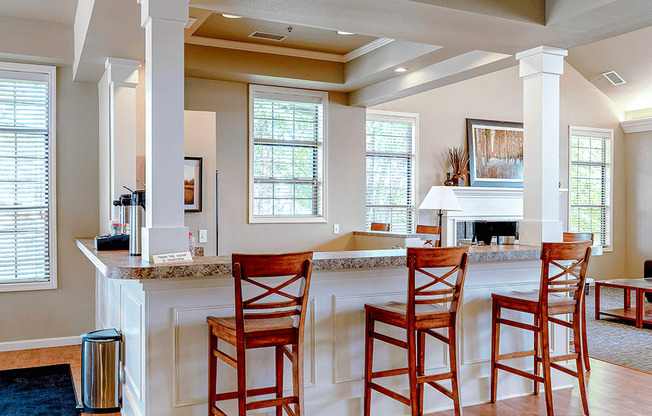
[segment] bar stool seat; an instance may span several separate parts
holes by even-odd
[[[492,294],[492,298],[498,301],[502,301],[516,307],[517,305],[522,304],[528,311],[534,307],[538,307],[540,296],[539,290],[531,290],[533,291],[522,292],[514,291],[507,294]],[[576,303],[573,298],[557,293],[549,293],[548,295],[549,315],[555,315],[569,313],[573,313]]]
[[[373,313],[377,314],[375,319],[379,321],[384,321],[383,318],[386,317],[392,320],[391,324],[397,322],[401,327],[407,328],[408,316],[407,311],[408,307],[407,303],[393,302],[378,305],[374,304],[366,304],[365,309]],[[448,308],[438,304],[419,304],[415,306],[415,317],[416,321],[436,320],[442,320],[442,326],[449,326],[451,314]],[[405,325],[400,325],[402,323]]]
[[[287,345],[296,343],[296,328],[294,328],[294,319],[287,317],[282,318],[264,319],[244,319],[244,327],[245,347],[253,348],[270,344],[264,340],[272,334],[275,338],[274,344]],[[221,318],[209,316],[207,322],[211,328],[211,334],[235,346],[237,341],[236,334],[236,323],[234,317],[228,318]]]

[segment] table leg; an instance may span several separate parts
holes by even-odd
[[[625,288],[624,291],[624,309],[626,310],[631,308],[631,293],[629,289]]]
[[[600,283],[596,282],[595,287],[595,319],[598,320],[600,319],[600,312],[599,314],[600,308]]]
[[[636,292],[636,327],[641,329],[643,325],[644,305],[643,301],[644,297],[644,291],[641,289],[637,289]]]

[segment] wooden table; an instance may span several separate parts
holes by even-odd
[[[652,324],[652,305],[646,305],[644,293],[652,293],[652,279],[637,278],[639,279],[623,279],[604,281],[596,281],[595,286],[595,319],[599,320],[601,315],[634,321],[637,328],[642,328],[643,324]],[[623,308],[606,310],[600,310],[600,289],[602,286],[623,289],[624,293],[624,301]],[[633,308],[631,302],[631,295],[633,291],[635,295],[635,304]]]

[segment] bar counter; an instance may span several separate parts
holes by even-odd
[[[95,252],[92,239],[80,238],[76,241],[80,251],[96,266],[96,328],[116,328],[124,334],[124,397],[122,415],[127,416],[205,416],[207,412],[207,363],[208,337],[207,316],[234,316],[234,290],[230,257],[196,257],[192,263],[150,264],[123,252]],[[406,300],[407,282],[406,251],[398,250],[315,252],[305,331],[305,412],[311,416],[361,416],[362,410],[364,362],[364,304]],[[491,293],[538,289],[541,271],[540,247],[516,246],[472,247],[462,300],[459,357],[463,406],[489,402],[491,326]],[[274,384],[273,351],[259,349],[247,355],[247,376],[252,388],[269,386]],[[406,366],[406,354],[391,345],[377,342],[375,346],[375,371]],[[527,350],[532,344],[532,334],[513,327],[501,330],[501,353]],[[440,341],[429,340],[426,347],[426,368],[428,373],[447,372],[448,352]],[[499,379],[499,398],[531,394],[532,383],[512,374],[501,373]],[[409,409],[387,397],[373,394],[372,407],[375,416],[409,415]],[[427,388],[425,402],[426,413],[452,408],[452,401],[435,390]],[[218,392],[233,391],[236,385],[236,373],[231,367],[219,365],[218,370]],[[551,335],[554,356],[568,352],[568,332],[558,325]],[[407,391],[407,377],[393,377],[384,382],[387,387],[404,395]],[[553,372],[553,387],[558,388],[573,386],[570,377],[560,372]],[[524,370],[532,369],[532,358],[516,358],[514,365]],[[405,332],[383,327],[381,332],[403,340]],[[237,414],[234,402],[221,403],[227,414]],[[250,416],[275,415],[273,410],[251,412]],[[289,389],[292,385],[288,366],[284,385]],[[233,353],[227,345],[219,345],[228,353]],[[523,322],[531,322],[531,317],[522,316]],[[269,278],[269,285],[274,285],[276,278]]]

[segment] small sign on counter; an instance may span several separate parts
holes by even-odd
[[[152,256],[155,264],[167,263],[184,262],[193,262],[190,252],[186,250],[186,252],[173,253],[154,255]]]

